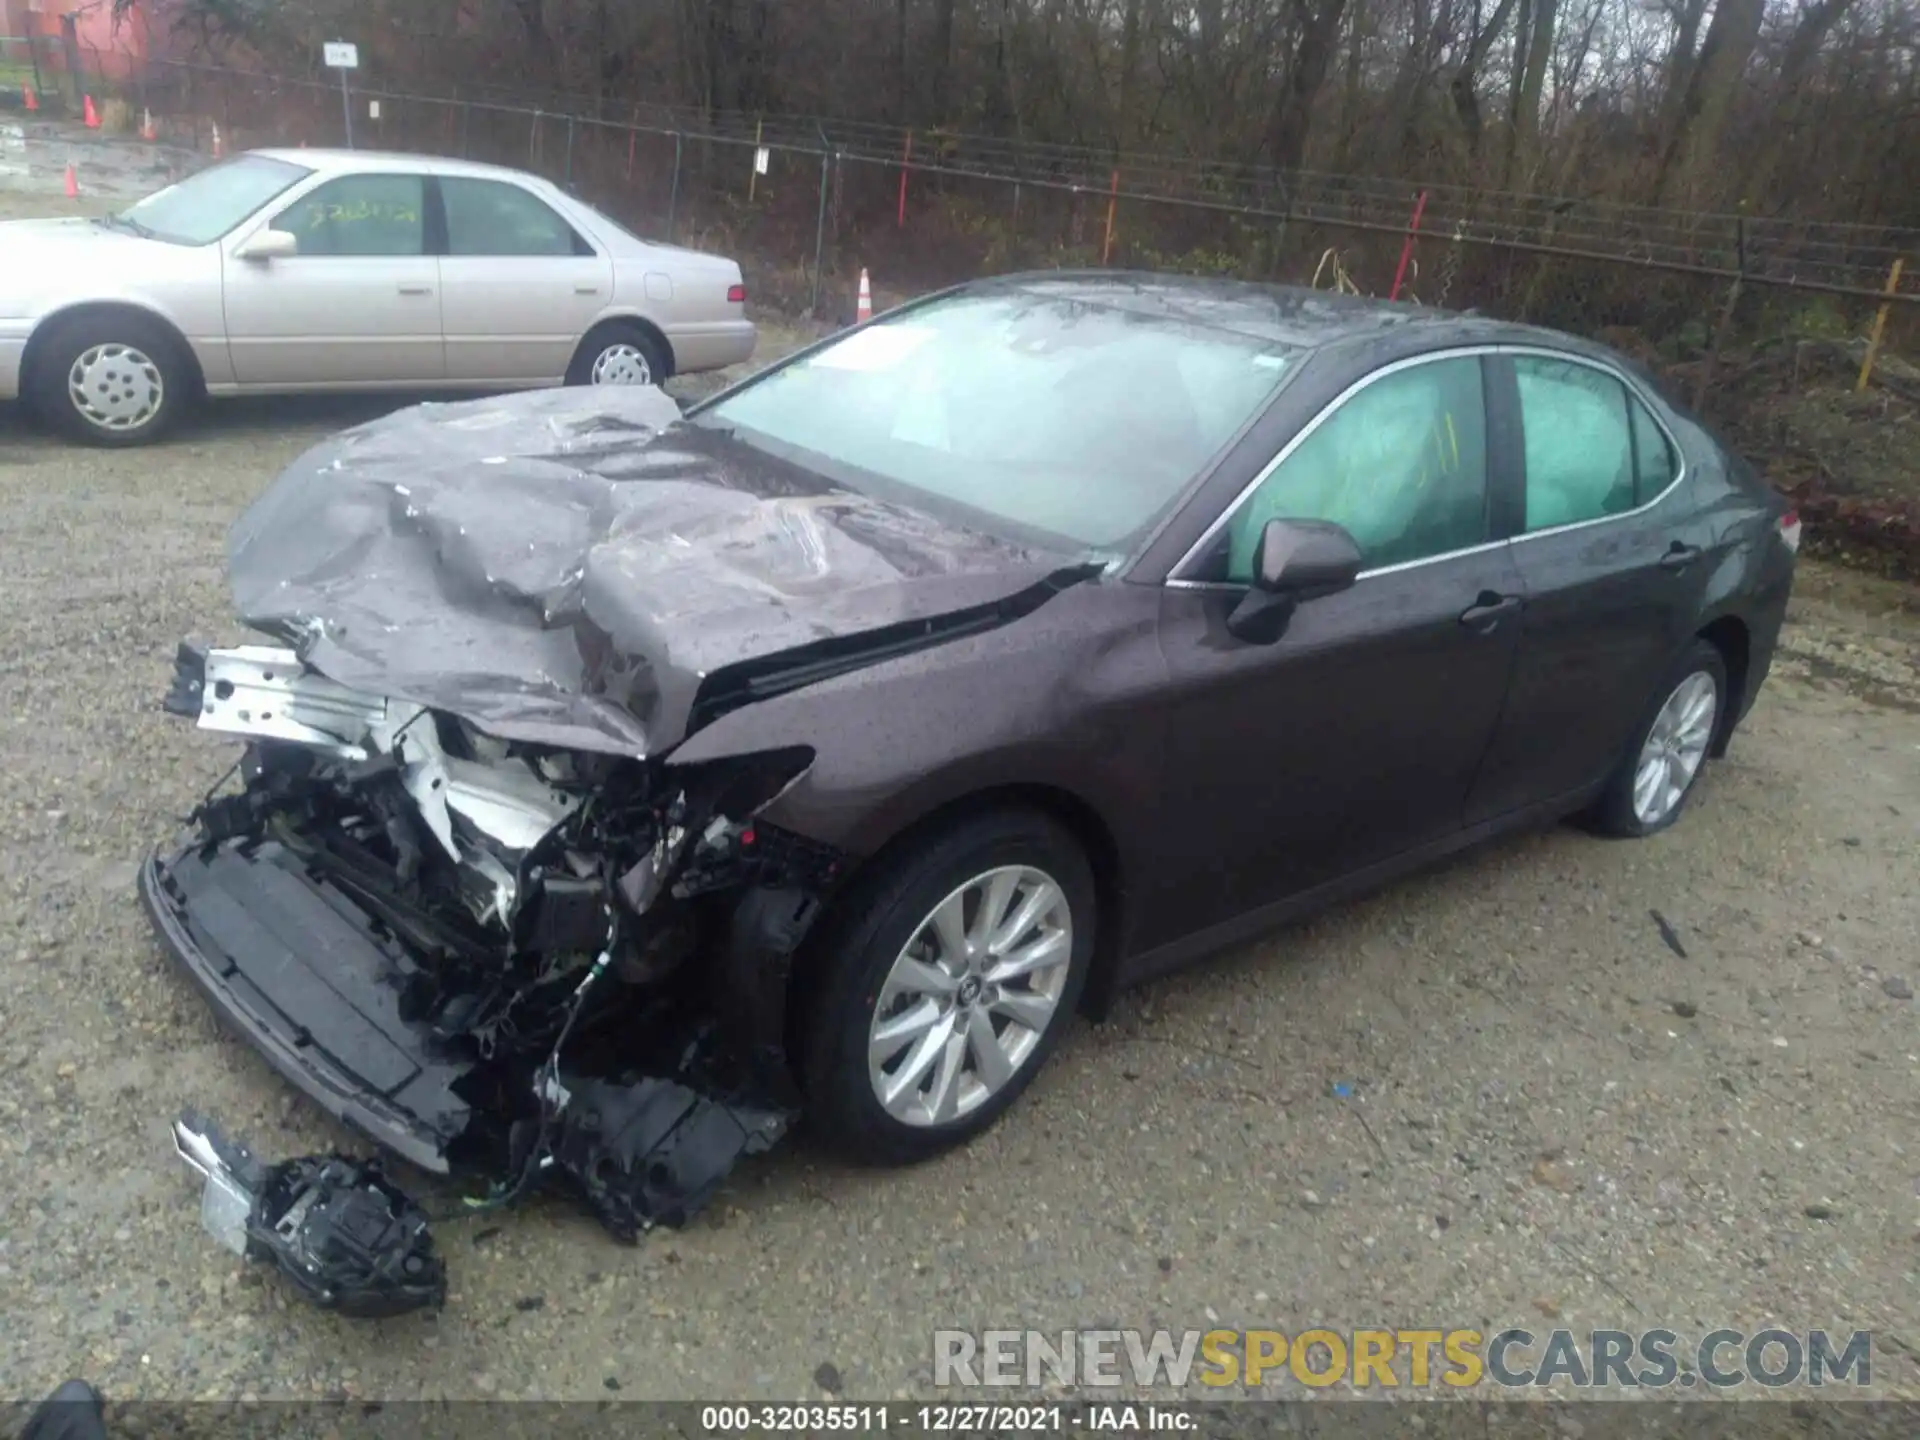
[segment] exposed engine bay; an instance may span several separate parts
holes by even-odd
[[[740,1157],[766,1149],[790,1126],[799,1102],[785,1052],[785,990],[792,958],[844,867],[844,858],[754,818],[809,767],[813,752],[801,747],[692,766],[499,740],[451,714],[359,692],[322,677],[290,650],[261,645],[211,650],[182,645],[166,709],[245,743],[236,787],[219,787],[192,813],[184,843],[149,863],[141,888],[163,939],[218,1009],[309,1095],[380,1144],[432,1172],[481,1175],[492,1184],[480,1207],[502,1205],[549,1184],[569,1188],[622,1240],[696,1214]]]

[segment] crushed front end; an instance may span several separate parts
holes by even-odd
[[[652,1224],[681,1224],[707,1201],[739,1158],[766,1149],[787,1130],[799,1103],[783,1044],[789,966],[844,866],[842,857],[755,819],[813,760],[802,747],[696,766],[503,740],[452,714],[334,684],[287,650],[260,645],[212,651],[182,645],[166,709],[245,743],[236,786],[220,786],[189,817],[189,834],[145,865],[140,890],[159,937],[220,1014],[311,1099],[383,1147],[430,1172],[483,1175],[499,1204],[551,1182],[573,1189],[613,1233],[629,1241]]]

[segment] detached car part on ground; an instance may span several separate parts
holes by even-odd
[[[431,1172],[485,1176],[490,1207],[550,1184],[571,1189],[621,1238],[693,1215],[741,1157],[771,1146],[799,1115],[857,1158],[907,1162],[964,1142],[1014,1102],[1081,1005],[1098,1012],[1118,989],[1498,832],[1582,812],[1611,834],[1646,835],[1670,825],[1764,681],[1791,582],[1798,524],[1748,470],[1601,350],[1539,331],[1303,292],[1106,274],[983,281],[824,343],[685,416],[657,389],[560,391],[407,411],[344,433],[299,459],[235,525],[229,556],[238,614],[270,644],[181,649],[167,708],[245,743],[238,790],[211,795],[140,882],[159,936],[223,1016],[308,1095],[388,1150]],[[179,1143],[208,1181],[209,1225],[325,1303],[360,1314],[432,1301],[436,1271],[415,1210],[377,1171],[331,1156],[262,1171],[189,1119]],[[1564,457],[1522,423],[1540,396],[1601,396]]]

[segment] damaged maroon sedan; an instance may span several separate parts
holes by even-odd
[[[572,1187],[617,1235],[691,1215],[741,1156],[771,1145],[799,1115],[855,1157],[909,1162],[984,1129],[1034,1077],[1074,1010],[1100,1010],[1117,989],[1500,831],[1579,813],[1616,835],[1668,826],[1766,677],[1791,583],[1798,522],[1751,470],[1611,351],[1528,327],[1302,291],[1110,274],[1011,277],[947,291],[817,345],[684,415],[659,391],[579,390],[412,409],[341,434],[299,459],[235,526],[229,559],[238,614],[264,643],[181,652],[169,709],[246,743],[237,785],[200,805],[187,838],[149,863],[141,887],[160,936],[219,1011],[303,1091],[387,1149],[432,1172],[479,1171],[507,1197],[551,1180]]]

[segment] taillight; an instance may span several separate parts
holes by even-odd
[[[727,293],[728,303],[745,303],[747,296],[746,286],[742,284],[737,284],[730,287]]]
[[[1797,554],[1802,536],[1802,525],[1797,509],[1790,509],[1777,521],[1781,536],[1789,550]]]

